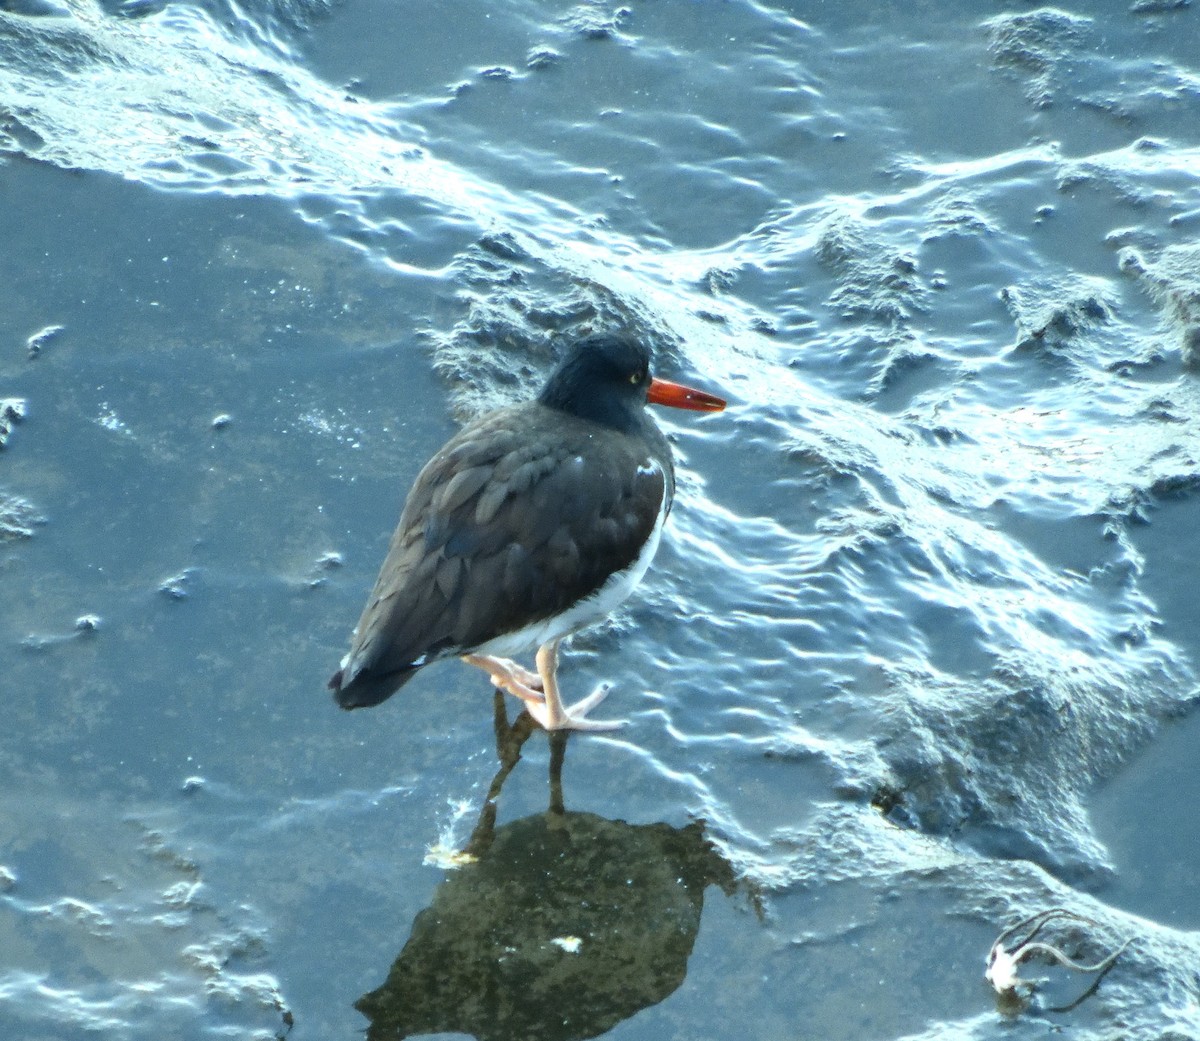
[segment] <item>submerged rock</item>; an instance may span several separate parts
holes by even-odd
[[[26,403],[23,399],[15,398],[0,399],[0,447],[4,447],[13,428],[16,424],[25,418],[26,412]]]
[[[36,526],[43,523],[44,519],[30,502],[19,497],[0,492],[0,544],[17,539],[32,537]]]
[[[1189,243],[1166,247],[1154,259],[1148,259],[1135,249],[1129,248],[1121,252],[1120,263],[1123,271],[1135,277],[1160,306],[1165,320],[1174,333],[1185,364],[1195,367],[1200,361],[1200,245]]]

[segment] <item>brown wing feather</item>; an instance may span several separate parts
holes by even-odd
[[[412,488],[374,590],[361,617],[346,671],[349,677],[400,673],[440,656],[467,651],[496,637],[557,614],[599,589],[609,575],[632,564],[653,528],[664,496],[674,491],[668,449],[660,434],[654,446],[661,466],[648,468],[645,443],[608,431],[600,438],[594,425],[533,404],[493,414],[464,429],[426,465]]]

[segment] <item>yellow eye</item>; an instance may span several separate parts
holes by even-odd
[[[637,385],[640,381],[640,373],[635,372],[630,375],[630,384]]]

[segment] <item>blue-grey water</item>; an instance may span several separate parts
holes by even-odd
[[[1186,0],[924,3],[423,1],[0,0],[0,1005],[4,1040],[474,1036],[482,1039],[614,1039],[1200,1038],[1200,847],[1196,660],[1200,646],[1200,12]],[[409,481],[460,420],[533,391],[566,340],[613,325],[631,326],[656,347],[658,372],[728,396],[722,415],[661,415],[678,453],[679,493],[659,558],[637,595],[604,627],[578,635],[564,655],[562,682],[580,696],[604,678],[623,731],[556,743],[497,717],[485,676],[451,661],[428,669],[380,709],[342,714],[324,690],[376,572]],[[1048,936],[1085,961],[1133,940],[1090,998],[1059,1012],[1090,980],[1038,964],[1023,970],[1051,981],[1024,1012],[1002,1014],[982,978],[985,953],[1004,926],[1056,905],[1091,920]]]

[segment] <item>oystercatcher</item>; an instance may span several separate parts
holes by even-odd
[[[569,708],[563,706],[555,679],[559,644],[564,637],[602,619],[634,590],[653,558],[674,495],[674,471],[669,443],[645,409],[647,402],[700,411],[720,411],[726,403],[717,396],[651,377],[648,350],[633,338],[597,334],[575,343],[534,401],[484,414],[447,442],[422,469],[409,494],[382,568],[352,638],[351,648],[329,683],[339,705],[348,709],[381,704],[425,665],[454,655],[486,670],[498,687],[522,699],[531,715],[546,729],[603,730],[621,724],[588,719],[588,713],[606,695],[605,686]],[[537,674],[518,666],[510,657],[536,648]]]

